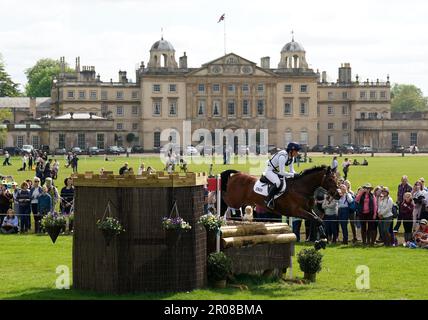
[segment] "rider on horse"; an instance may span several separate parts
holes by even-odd
[[[265,177],[273,184],[272,188],[269,192],[267,199],[265,201],[266,206],[270,209],[274,209],[274,205],[273,200],[275,195],[279,190],[281,183],[279,176],[287,178],[293,178],[295,173],[293,165],[294,160],[301,148],[299,144],[292,142],[287,145],[286,150],[281,150],[273,155],[271,159],[267,163],[267,167],[265,171]],[[290,172],[285,172],[285,167],[290,166]]]

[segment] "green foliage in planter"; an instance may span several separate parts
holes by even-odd
[[[46,229],[46,228],[53,227],[64,227],[66,224],[66,220],[64,216],[60,215],[54,215],[50,213],[49,213],[42,218],[41,223],[42,227]]]
[[[314,249],[304,249],[299,252],[298,257],[298,262],[302,271],[306,273],[313,274],[317,273],[321,271],[322,254]]]
[[[217,216],[210,213],[199,217],[201,218],[197,221],[200,223],[208,230],[213,231],[218,231],[222,225],[226,224],[225,223],[223,218]]]
[[[97,221],[97,225],[98,229],[103,230],[107,230],[112,232],[117,235],[118,235],[125,231],[125,230],[117,219],[111,217],[107,217],[106,219]]]
[[[230,258],[226,256],[222,251],[217,253],[213,253],[208,256],[207,265],[207,276],[210,281],[215,281],[226,280],[228,275],[230,275],[232,271],[232,263]]]

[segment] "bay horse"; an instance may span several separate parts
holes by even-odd
[[[327,239],[324,229],[322,219],[313,211],[314,201],[314,193],[317,188],[322,187],[335,199],[339,199],[338,186],[336,174],[332,171],[331,167],[323,166],[319,166],[304,171],[300,174],[296,174],[294,178],[286,179],[287,188],[284,194],[274,200],[274,209],[267,208],[264,201],[266,197],[260,195],[253,191],[254,185],[259,178],[233,170],[224,171],[221,175],[221,185],[223,200],[229,208],[238,209],[245,205],[256,205],[276,214],[292,217],[296,217],[304,219],[308,219],[316,223],[319,231],[321,240],[315,242],[315,248],[319,250],[326,247]]]

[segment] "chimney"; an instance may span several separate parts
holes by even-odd
[[[60,57],[60,65],[61,73],[65,73],[65,57],[63,56],[64,57]]]
[[[182,69],[187,69],[187,58],[186,53],[185,51],[183,56],[179,58],[179,68]],[[144,64],[142,61],[142,66],[144,69]]]
[[[352,82],[352,70],[350,64],[351,63],[343,63],[339,69],[339,78],[338,82],[344,84],[348,84]]]
[[[122,83],[127,83],[128,81],[127,76],[127,72],[125,71],[119,71],[119,82]]]
[[[327,81],[327,75],[326,71],[323,71],[322,74],[322,83],[326,83]]]
[[[34,97],[30,97],[29,112],[31,117],[34,118],[36,117],[36,99],[38,98]]]
[[[80,57],[77,57],[76,60],[75,70],[76,72],[80,72]]]
[[[262,57],[261,60],[261,68],[268,69],[270,69],[270,57],[266,56],[268,57]]]

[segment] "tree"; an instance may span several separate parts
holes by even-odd
[[[0,121],[2,124],[4,120],[9,120],[12,116],[12,111],[11,113],[10,109],[1,109],[0,112]],[[4,144],[6,140],[7,136],[7,129],[0,129],[0,142]]]
[[[61,72],[60,61],[47,58],[38,60],[36,64],[32,67],[27,69],[25,72],[28,82],[26,86],[26,95],[30,97],[50,97],[51,95],[52,82],[53,78],[58,76]],[[67,66],[65,72],[73,72],[73,70]]]
[[[428,98],[423,96],[422,90],[414,85],[399,84],[395,84],[391,92],[391,106],[393,112],[401,112],[424,111],[428,111]]]
[[[127,141],[130,146],[134,141],[136,137],[134,133],[128,133],[126,137],[126,141]]]
[[[3,62],[1,54],[0,56],[0,97],[13,97],[20,96],[21,94],[18,88],[19,84],[13,82],[11,79],[10,75],[6,72],[4,63]]]

